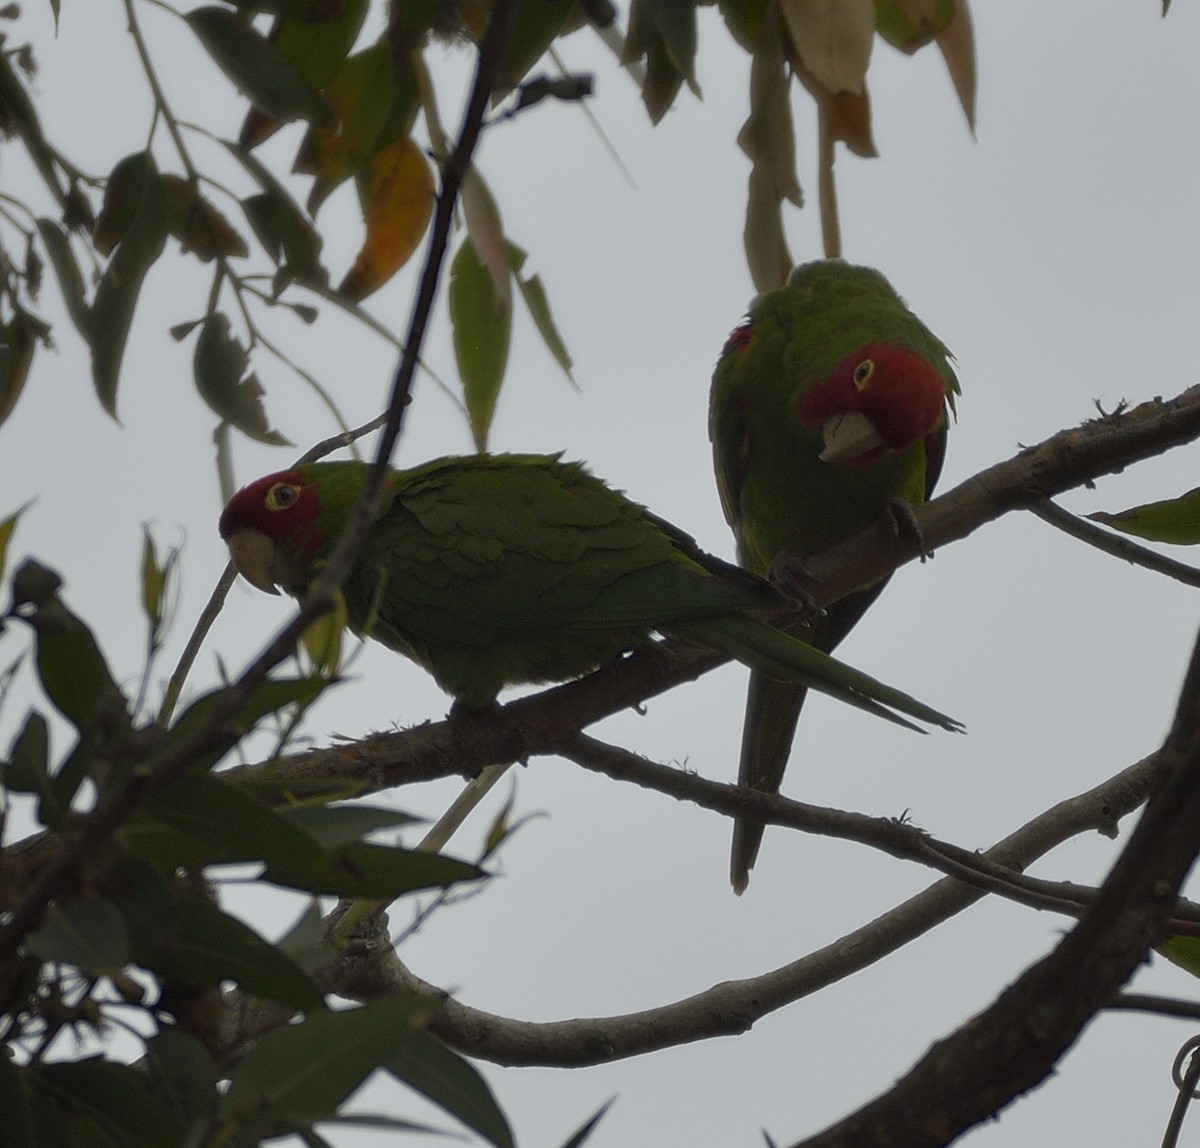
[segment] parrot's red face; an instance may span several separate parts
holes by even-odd
[[[826,379],[819,381],[800,398],[795,409],[805,428],[823,435],[826,445],[819,458],[826,462],[868,463],[890,452],[905,449],[930,434],[942,420],[946,398],[946,381],[922,355],[882,342],[872,342],[842,361]]]
[[[319,493],[316,485],[307,481],[303,470],[296,469],[269,475],[250,483],[231,498],[220,516],[219,531],[228,546],[234,566],[253,585],[269,593],[277,593],[277,585],[292,590],[302,587],[307,580],[311,559],[326,546],[327,540],[319,524]]]

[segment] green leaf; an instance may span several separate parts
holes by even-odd
[[[91,356],[93,384],[103,408],[111,417],[116,418],[116,396],[121,365],[141,285],[140,281],[131,283],[118,284],[111,275],[105,274],[98,285],[91,312],[90,327],[93,333],[91,340]]]
[[[5,422],[14,408],[25,386],[33,360],[37,342],[35,329],[28,316],[19,311],[8,323],[0,325],[0,425]]]
[[[145,966],[162,978],[194,985],[216,985],[231,979],[246,993],[298,1011],[323,1009],[323,998],[313,981],[292,959],[241,921],[209,902],[198,898],[179,898],[175,928],[171,934],[144,954]]]
[[[660,0],[634,0],[630,10],[629,28],[623,62],[634,60],[644,55],[646,59],[646,72],[642,90],[642,100],[653,123],[658,123],[673,104],[685,78],[659,27],[653,9]],[[661,0],[661,15],[670,25],[672,13],[680,0]]]
[[[303,281],[314,281],[322,285],[328,282],[328,272],[320,266],[321,237],[290,199],[267,190],[242,200],[242,208],[257,238],[272,261],[286,270],[291,277]]]
[[[0,1126],[4,1131],[4,1141],[7,1148],[37,1148],[38,1144],[28,1090],[26,1086],[27,1071],[18,1067],[8,1055],[0,1056]]]
[[[127,723],[124,699],[90,628],[55,597],[39,604],[32,620],[37,634],[36,664],[44,691],[55,706],[86,738],[94,738],[102,725],[108,729],[115,722]]]
[[[1156,948],[1169,960],[1196,977],[1200,977],[1200,938],[1183,935],[1173,935],[1165,938]]]
[[[306,204],[313,216],[331,192],[346,179],[363,171],[377,154],[396,141],[409,136],[419,103],[415,71],[407,59],[399,69],[388,43],[385,39],[348,57],[325,86],[323,93],[339,115],[337,128],[313,127],[305,138],[296,159],[295,170],[317,177]]]
[[[497,81],[500,86],[517,86],[532,66],[546,51],[561,32],[574,7],[574,0],[515,0],[510,19],[510,27],[503,54],[497,68]]]
[[[235,783],[207,774],[182,776],[149,798],[124,830],[134,854],[157,865],[164,873],[183,866],[257,862],[300,870],[327,865],[327,853],[311,835],[267,807]]]
[[[117,1145],[135,1145],[139,1148],[178,1148],[184,1141],[184,1127],[174,1112],[154,1097],[147,1088],[145,1074],[127,1065],[93,1058],[74,1062],[41,1063],[31,1074],[38,1090],[55,1101],[71,1117],[73,1129],[84,1118],[90,1118]],[[81,1142],[73,1133],[69,1139],[53,1142],[75,1146]]]
[[[43,961],[57,961],[73,965],[85,972],[96,975],[116,972],[126,966],[130,959],[129,941],[122,913],[111,901],[98,897],[90,896],[71,901],[64,906],[50,905],[42,924],[26,938],[29,949]]]
[[[377,999],[359,1008],[310,1014],[301,1022],[270,1033],[248,1052],[232,1072],[228,1093],[222,1097],[221,1113],[245,1137],[263,1137],[331,1115],[373,1070],[385,1063],[405,1039],[407,1030],[427,1020],[440,1006],[439,999],[415,997],[403,999]]]
[[[52,267],[65,305],[73,324],[84,339],[90,341],[91,335],[91,312],[86,301],[85,283],[65,230],[54,220],[39,216],[35,224]]]
[[[876,28],[880,36],[900,50],[910,54],[932,41],[949,25],[955,14],[956,0],[875,0]]]
[[[448,296],[455,354],[476,449],[484,451],[506,367],[511,337],[512,310],[500,305],[490,276],[479,258],[469,236],[462,243],[452,263]]]
[[[474,881],[487,875],[475,865],[426,851],[395,848],[359,841],[331,850],[324,864],[301,867],[269,866],[263,878],[282,886],[316,894],[372,899],[391,900],[412,892],[433,888],[442,888],[461,881]]]
[[[298,74],[315,90],[323,88],[350,51],[362,27],[368,7],[368,0],[341,0],[335,5],[308,3],[297,17],[281,16],[272,27],[268,40],[278,54],[295,68]],[[243,123],[238,141],[247,147],[256,147],[280,127],[279,120],[253,107]],[[310,18],[317,7],[321,9],[323,18]]]
[[[298,805],[277,810],[276,815],[308,833],[326,848],[334,848],[361,840],[371,833],[411,825],[421,820],[402,811],[376,806],[369,806],[356,803],[348,805]]]
[[[510,262],[519,290],[545,346],[573,385],[574,381],[571,370],[573,362],[553,319],[544,285],[537,274],[524,278],[519,274],[527,257],[526,253],[516,245],[509,241]]]
[[[152,535],[148,526],[143,525],[143,547],[141,569],[142,593],[142,608],[148,620],[152,645],[157,645],[157,636],[164,624],[168,610],[168,591],[172,589],[172,578],[178,561],[179,551],[170,547],[165,558],[160,562]]]
[[[290,445],[289,441],[270,427],[262,402],[264,391],[254,373],[247,373],[249,358],[247,351],[232,334],[228,317],[220,313],[211,313],[202,323],[193,358],[194,379],[200,395],[215,413],[252,439],[267,445]]]
[[[102,406],[109,415],[116,418],[116,394],[120,369],[137,299],[147,271],[162,252],[170,227],[170,205],[165,187],[150,153],[140,152],[121,160],[108,178],[103,209],[95,230],[95,242],[101,251],[114,251],[97,288],[87,329],[90,333],[93,381]]]
[[[20,517],[30,504],[28,503],[0,522],[0,579],[2,579],[5,571],[6,557],[8,547]]]
[[[267,252],[278,263],[280,253],[286,268],[293,277],[303,281],[312,280],[324,286],[330,277],[319,261],[322,240],[293,198],[275,176],[244,147],[226,141],[226,146],[262,189],[262,194],[242,202],[249,221]]]
[[[219,1071],[211,1056],[197,1038],[178,1029],[164,1028],[145,1043],[145,1063],[151,1092],[173,1112],[193,1126],[208,1119],[216,1108]]]
[[[61,183],[54,151],[44,136],[34,104],[12,65],[15,52],[0,52],[0,111],[6,126],[6,134],[14,133],[19,135],[36,167],[59,205],[65,207],[67,203],[67,195]]]
[[[563,1144],[560,1148],[580,1148],[587,1141],[603,1119],[616,1099],[615,1095],[607,1101],[574,1132]]]
[[[328,678],[314,677],[272,678],[259,683],[242,703],[230,723],[239,735],[244,735],[254,728],[263,717],[279,712],[291,706],[306,708],[331,684]],[[169,749],[176,738],[189,736],[192,730],[211,719],[211,711],[228,695],[228,689],[220,688],[200,697],[183,712],[172,727],[164,748]],[[198,773],[214,764],[223,754],[219,752],[198,759],[193,771]]]
[[[29,793],[43,793],[47,790],[49,762],[49,735],[47,722],[40,713],[30,710],[20,732],[14,740],[7,760],[0,769],[0,779],[6,789],[16,792]]]
[[[1149,540],[1184,545],[1200,544],[1200,488],[1196,488],[1177,498],[1144,504],[1115,513],[1098,512],[1085,516],[1125,533]]]
[[[291,64],[284,59],[252,26],[227,9],[209,6],[191,10],[184,18],[223,72],[254,105],[284,121],[302,119],[315,124],[333,123],[333,113],[329,105]]]
[[[514,1148],[515,1143],[508,1123],[485,1080],[471,1064],[424,1030],[415,1028],[405,1031],[405,1038],[383,1064],[387,1071],[419,1092],[498,1148]]]

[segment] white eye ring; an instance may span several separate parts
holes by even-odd
[[[856,388],[860,391],[864,389],[874,373],[875,365],[873,359],[865,359],[855,367],[852,377],[852,380]]]

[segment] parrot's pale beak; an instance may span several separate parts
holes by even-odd
[[[872,422],[864,415],[856,411],[847,411],[831,416],[822,426],[824,449],[818,457],[824,462],[834,464],[852,461],[885,444]]]
[[[254,529],[245,527],[235,530],[226,540],[231,560],[238,571],[250,584],[267,593],[274,594],[280,593],[271,574],[275,559],[275,543],[266,535]]]

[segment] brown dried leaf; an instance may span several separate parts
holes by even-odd
[[[973,135],[975,131],[976,90],[977,74],[972,21],[967,0],[958,0],[954,17],[949,25],[937,38],[938,46],[942,53],[958,97]]]
[[[780,7],[796,53],[813,78],[830,93],[861,93],[875,37],[875,8],[873,0],[781,0]]]

